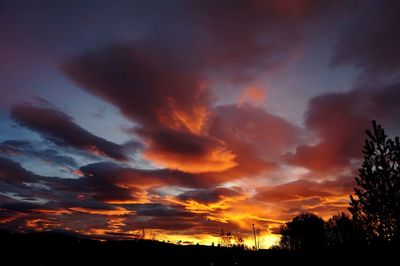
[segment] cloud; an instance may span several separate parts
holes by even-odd
[[[168,213],[164,211],[167,207],[163,207],[151,205],[147,205],[139,207],[139,213],[143,214],[146,216],[133,217],[135,216],[129,217],[126,221],[126,227],[121,229],[136,228],[145,228],[145,230],[156,230],[159,232],[165,232],[168,234],[177,234],[176,230],[180,230],[178,234],[183,235],[205,234],[218,236],[222,227],[228,231],[238,230],[240,228],[237,224],[230,222],[221,223],[220,221],[207,219],[207,214],[201,213],[194,213],[176,206],[168,207],[169,211]],[[145,211],[142,209],[149,209]]]
[[[143,157],[151,161],[156,164],[172,169],[179,170],[184,172],[195,173],[220,172],[231,168],[237,165],[235,161],[235,154],[229,150],[228,146],[224,142],[217,139],[205,136],[188,133],[171,129],[164,128],[153,131],[140,130],[139,133],[150,147],[144,150]]]
[[[44,138],[53,142],[61,146],[69,146],[89,152],[100,156],[104,156],[112,158],[116,160],[126,161],[129,157],[127,156],[126,151],[123,146],[114,143],[94,135],[76,124],[70,116],[60,111],[51,108],[35,106],[31,104],[19,104],[13,106],[11,110],[12,118],[22,126],[26,127],[40,134]]]
[[[305,123],[309,132],[313,132],[320,141],[316,144],[311,144],[301,145],[296,148],[296,152],[287,156],[288,162],[305,167],[311,170],[322,173],[337,173],[352,165],[352,161],[358,159],[362,159],[362,146],[366,137],[364,131],[371,127],[371,120],[376,120],[384,126],[388,125],[392,132],[399,132],[396,122],[400,112],[398,105],[394,99],[400,96],[400,87],[398,83],[380,88],[372,89],[359,89],[341,93],[330,93],[325,95],[314,97],[310,102],[307,110]]]
[[[255,197],[251,198],[240,188],[223,188],[193,189],[174,196],[160,196],[148,189],[149,196],[144,203],[139,203],[142,192],[156,184],[161,186],[181,181],[171,170],[142,170],[112,163],[96,163],[81,168],[82,177],[75,179],[66,179],[51,177],[32,176],[28,182],[36,183],[40,181],[43,187],[24,187],[25,191],[32,192],[31,196],[47,199],[46,203],[38,204],[0,196],[0,216],[7,224],[8,228],[22,228],[40,230],[55,228],[69,228],[75,232],[98,237],[122,237],[118,233],[130,232],[132,238],[135,234],[133,230],[143,228],[169,234],[179,230],[188,235],[205,233],[217,236],[221,226],[227,231],[241,231],[253,222],[262,226],[279,223],[278,219],[288,219],[302,209],[312,209],[327,216],[333,210],[344,210],[347,206],[343,199],[347,199],[353,178],[346,177],[333,181],[327,181],[319,183],[306,180],[270,187],[259,188]],[[24,173],[21,166],[16,163],[15,168],[19,171],[8,171]],[[265,203],[272,204],[274,212],[270,213],[271,207]],[[182,180],[189,174],[183,174]],[[273,220],[262,217],[274,217]],[[194,182],[191,178],[186,182]]]
[[[79,230],[79,225],[74,226],[68,224],[74,220],[78,219],[81,214],[90,215],[84,218],[85,223],[95,217],[92,216],[112,216],[131,215],[135,213],[122,207],[106,203],[109,201],[124,201],[137,199],[136,194],[139,190],[132,187],[128,189],[124,188],[112,183],[113,179],[107,179],[99,177],[85,176],[78,179],[67,179],[55,177],[46,177],[35,174],[26,170],[18,163],[0,157],[0,184],[5,190],[1,189],[0,200],[0,212],[1,222],[7,223],[8,228],[20,228],[40,230],[51,228],[63,228],[71,226],[74,230]]]
[[[252,0],[250,1],[220,1],[216,3],[212,1],[201,1],[185,5],[185,14],[189,14],[183,22],[191,32],[195,27],[197,35],[189,34],[192,40],[195,51],[189,50],[190,54],[195,54],[198,62],[212,71],[225,78],[237,81],[250,79],[263,71],[274,69],[287,60],[302,37],[304,28],[307,22],[315,20],[330,10],[341,7],[340,3],[329,1],[324,2],[309,0],[299,2],[285,1],[262,1]],[[192,41],[187,39],[185,43]]]
[[[28,201],[32,202],[37,201],[59,208],[80,207],[91,209],[96,208],[92,205],[96,202],[101,203],[101,208],[104,208],[103,202],[114,201],[130,201],[137,200],[141,192],[140,189],[134,186],[124,187],[116,182],[119,180],[113,176],[107,175],[107,172],[100,174],[95,171],[95,164],[80,168],[84,176],[77,179],[68,179],[56,177],[46,177],[35,174],[24,169],[19,163],[6,159],[0,157],[0,181],[12,185],[3,192],[14,194],[18,200]],[[109,168],[116,169],[111,164]]]
[[[193,112],[197,112],[209,104],[211,95],[207,85],[210,74],[237,79],[241,77],[253,77],[255,73],[261,72],[280,64],[285,57],[290,57],[290,52],[296,45],[305,23],[316,19],[326,12],[342,6],[332,1],[321,1],[309,0],[293,3],[278,1],[252,1],[221,1],[217,3],[210,1],[193,2],[177,5],[175,10],[183,13],[166,16],[167,21],[162,25],[162,31],[157,31],[144,40],[113,44],[104,49],[98,49],[67,59],[62,68],[66,74],[83,88],[118,106],[125,115],[141,121],[158,121],[160,113],[177,120],[176,123],[182,123],[182,119],[172,111],[177,111],[193,118]]]
[[[187,65],[174,55],[169,54],[164,47],[145,42],[141,43],[136,42],[131,44],[115,44],[106,49],[87,53],[79,57],[69,59],[64,66],[65,72],[75,81],[87,90],[101,97],[117,106],[123,114],[144,124],[165,124],[175,128],[181,128],[187,130],[198,130],[203,122],[197,113],[206,108],[210,99],[210,95],[200,75],[192,70],[189,64]],[[196,123],[200,125],[191,125]]]
[[[6,159],[0,157],[0,182],[4,188],[0,191],[15,199],[18,204],[26,203],[37,208],[58,209],[73,207],[81,207],[89,209],[93,209],[110,207],[102,203],[109,201],[124,201],[138,199],[135,195],[140,190],[134,187],[126,188],[120,187],[112,182],[113,180],[100,177],[87,176],[76,179],[67,179],[56,177],[48,177],[37,175],[24,169],[19,163]]]
[[[326,218],[330,217],[335,212],[347,211],[348,208],[349,196],[355,184],[354,176],[339,176],[333,180],[328,180],[320,182],[302,179],[287,183],[274,186],[259,187],[256,194],[253,199],[258,200],[266,204],[266,208],[271,212],[270,216],[275,216],[282,220],[286,220],[290,219],[295,215],[302,211],[307,211],[314,212]]]
[[[2,197],[0,201],[0,208],[4,210],[5,209],[8,211],[23,212],[27,212],[40,208],[40,205],[38,204],[28,202],[24,202],[13,200],[15,201],[10,201],[10,199],[6,200],[5,197]]]
[[[6,158],[0,157],[0,180],[8,183],[15,184],[21,184],[21,186],[23,182],[30,182],[36,179],[36,175],[26,170],[18,163]]]
[[[61,154],[60,152],[54,149],[45,147],[46,148],[38,148],[36,143],[31,141],[23,140],[8,140],[0,143],[0,153],[9,156],[25,156],[33,158],[38,158],[44,162],[51,164],[64,166],[70,168],[77,168],[78,164],[74,158],[68,155]]]
[[[223,142],[206,136],[205,132],[211,98],[210,93],[201,78],[201,74],[195,73],[177,58],[162,52],[163,46],[155,48],[151,45],[136,44],[132,46],[115,45],[106,50],[85,55],[67,63],[65,68],[67,73],[87,89],[113,103],[128,117],[141,124],[141,128],[136,131],[144,140],[148,144],[148,148],[144,150],[144,157],[159,165],[191,173],[222,171],[237,165],[234,161],[235,155],[227,149]]]
[[[125,177],[123,171],[124,167],[119,167],[115,164],[109,163],[95,163],[97,164],[92,164],[81,167],[80,170],[83,176],[78,179],[66,179],[48,180],[48,184],[54,189],[60,191],[64,191],[80,195],[85,200],[91,199],[96,201],[105,202],[126,202],[139,200],[142,192],[141,189],[131,183],[124,183],[123,180]]]
[[[223,200],[225,198],[233,198],[243,196],[243,192],[240,191],[240,189],[224,188],[220,187],[222,188],[190,190],[179,195],[178,196],[179,199],[185,201],[189,201],[191,200],[196,201],[200,203],[206,204],[213,203]]]
[[[270,202],[277,202],[295,200],[303,199],[308,198],[326,198],[331,197],[337,195],[349,195],[352,190],[352,186],[354,182],[354,178],[348,176],[332,181],[326,181],[318,183],[318,182],[307,180],[299,180],[287,183],[281,185],[265,187],[258,190],[256,198]]]
[[[122,114],[138,125],[136,132],[147,141],[149,147],[144,150],[145,158],[160,166],[192,173],[219,172],[234,168],[237,164],[236,155],[225,144],[223,139],[217,140],[208,131],[215,101],[210,85],[217,80],[242,81],[253,77],[258,73],[275,67],[289,57],[302,31],[301,25],[307,21],[316,19],[323,13],[337,6],[329,1],[323,4],[317,1],[307,0],[300,3],[282,3],[278,1],[261,2],[257,1],[235,2],[223,1],[217,4],[213,2],[186,3],[177,6],[186,16],[173,16],[163,27],[163,31],[158,31],[144,40],[116,43],[78,55],[67,58],[61,67],[64,73],[84,89],[119,108]],[[254,101],[254,94],[259,92],[253,89],[248,92],[245,101]],[[167,142],[171,136],[175,137],[176,148]],[[199,153],[194,153],[193,147],[197,149]]]
[[[222,176],[222,178],[219,173],[187,173],[175,170],[167,169],[143,169],[133,168],[129,166],[108,162],[100,162],[87,165],[80,168],[82,175],[96,182],[97,178],[101,180],[105,179],[126,188],[133,187],[145,189],[161,188],[164,186],[175,186],[183,188],[202,189],[202,188],[207,189],[214,187],[227,180],[230,180],[229,177]]]
[[[209,220],[210,214],[193,212],[182,205],[158,198],[159,202],[135,203],[140,201],[139,197],[143,196],[142,191],[139,187],[147,182],[146,178],[151,178],[157,174],[161,182],[170,182],[173,177],[168,177],[169,173],[156,170],[154,172],[129,168],[110,163],[94,164],[81,168],[83,176],[77,179],[66,179],[55,177],[46,177],[35,175],[24,170],[22,166],[7,159],[1,159],[2,172],[0,181],[22,176],[30,176],[25,180],[31,184],[41,184],[41,186],[25,186],[18,189],[22,192],[18,199],[13,195],[9,197],[0,193],[0,226],[9,228],[23,228],[23,230],[44,230],[70,228],[73,232],[92,236],[103,237],[112,236],[116,233],[132,232],[141,228],[154,229],[170,233],[177,229],[184,230],[187,234],[208,232],[214,228],[220,228],[220,222]],[[26,200],[21,197],[24,192],[33,197],[43,199],[40,203]],[[236,229],[236,225],[223,223],[228,227]],[[13,188],[7,187],[7,193],[13,193]],[[232,195],[221,190],[219,194]],[[131,233],[129,237],[135,237],[135,233]],[[11,184],[19,183],[18,179]]]
[[[396,119],[400,113],[395,100],[399,95],[399,84],[392,81],[373,83],[370,79],[379,78],[383,79],[399,74],[400,67],[397,49],[400,42],[397,32],[397,26],[400,22],[397,13],[400,4],[395,1],[373,1],[363,5],[361,15],[357,17],[352,25],[341,37],[335,48],[335,53],[331,61],[331,66],[352,65],[364,71],[362,77],[368,81],[347,93],[332,93],[312,99],[309,105],[306,122],[309,128],[315,131],[322,141],[316,145],[306,145],[298,147],[297,155],[294,160],[298,163],[311,169],[318,170],[340,168],[350,163],[351,159],[362,158],[361,149],[364,137],[363,132],[370,127],[370,120],[374,119],[393,132],[399,132]]]
[[[190,218],[192,215],[179,206],[171,206],[159,203],[149,203],[145,204],[141,204],[131,205],[128,208],[134,210],[138,216],[155,217],[185,217]]]
[[[268,112],[262,108],[256,107],[248,104],[244,104],[240,106],[232,105],[226,105],[218,106],[215,110],[215,120],[210,131],[212,135],[226,141],[230,145],[235,146],[230,141],[233,137],[237,140],[241,139],[243,142],[247,142],[255,148],[258,148],[257,152],[271,154],[278,154],[293,145],[298,140],[299,136],[300,130],[283,118]]]
[[[240,106],[232,105],[217,106],[214,111],[214,116],[210,126],[210,135],[222,140],[234,153],[236,157],[237,166],[226,172],[227,175],[234,176],[248,176],[260,174],[261,172],[274,169],[280,160],[279,155],[296,144],[299,140],[302,132],[296,127],[281,117],[272,114],[261,108],[246,104]]]
[[[243,103],[247,102],[256,106],[259,106],[265,103],[266,99],[266,94],[265,90],[262,89],[254,86],[249,86],[244,89],[240,95],[239,100],[238,106],[240,107]]]
[[[334,54],[331,64],[333,66],[348,65],[352,65],[362,70],[366,76],[370,75],[375,76],[395,74],[399,74],[400,68],[400,56],[397,49],[400,45],[400,37],[397,33],[400,20],[398,13],[400,7],[400,3],[396,1],[371,1],[361,4],[358,16],[354,18],[355,21],[349,26],[336,45]]]

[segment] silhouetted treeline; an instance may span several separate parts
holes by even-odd
[[[367,137],[363,150],[364,161],[359,171],[354,190],[354,195],[350,195],[350,204],[349,209],[351,216],[344,213],[336,214],[326,222],[320,217],[312,213],[305,212],[295,217],[281,227],[281,240],[277,248],[288,250],[311,250],[334,249],[364,249],[368,248],[383,249],[399,248],[400,240],[400,142],[398,136],[393,140],[386,135],[384,129],[373,120],[373,131],[366,130]]]
[[[74,235],[67,235],[53,232],[37,233],[12,233],[0,231],[0,259],[1,265],[24,265],[43,266],[66,265],[83,266],[94,265],[98,266],[109,265],[186,265],[195,266],[200,265],[209,266],[230,265],[234,266],[243,265],[314,265],[329,264],[340,265],[344,263],[349,263],[357,265],[374,262],[384,265],[398,255],[391,250],[368,249],[364,250],[355,249],[338,251],[334,250],[322,250],[318,252],[309,252],[309,250],[297,250],[293,251],[283,250],[260,250],[256,251],[237,248],[231,248],[196,245],[184,246],[148,240],[116,240],[100,241],[87,239]]]
[[[290,222],[285,223],[281,228],[281,239],[277,248],[288,250],[319,250],[332,248],[337,249],[366,248],[367,244],[363,231],[351,218],[347,213],[341,213],[333,216],[326,222],[320,217],[315,214],[307,212],[304,212],[293,218]]]

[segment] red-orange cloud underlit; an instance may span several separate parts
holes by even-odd
[[[247,86],[241,93],[239,97],[239,101],[238,106],[242,106],[245,102],[250,103],[257,106],[262,104],[265,103],[266,99],[266,94],[265,90],[262,89],[254,86]]]
[[[155,132],[146,132],[143,129],[140,133],[145,136],[145,140],[149,147],[143,153],[143,157],[161,166],[186,172],[194,173],[215,172],[220,172],[231,168],[237,165],[235,161],[236,156],[223,141],[209,137],[168,129],[160,129]]]

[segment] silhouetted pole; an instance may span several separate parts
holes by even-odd
[[[254,239],[255,243],[255,250],[257,250],[257,244],[256,233],[254,224],[252,224],[253,230]]]

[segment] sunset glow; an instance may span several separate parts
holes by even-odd
[[[365,1],[365,5],[354,1],[281,0],[215,1],[173,1],[122,1],[116,6],[111,1],[79,2],[70,1],[57,5],[56,1],[9,1],[0,7],[0,229],[23,232],[42,231],[62,231],[102,240],[145,238],[180,244],[218,245],[222,232],[232,233],[232,243],[241,237],[248,248],[254,247],[253,223],[263,249],[278,243],[280,226],[303,211],[310,211],[326,219],[339,212],[347,212],[349,200],[363,156],[364,133],[373,119],[383,124],[391,136],[400,134],[400,110],[399,5],[396,1]]]

